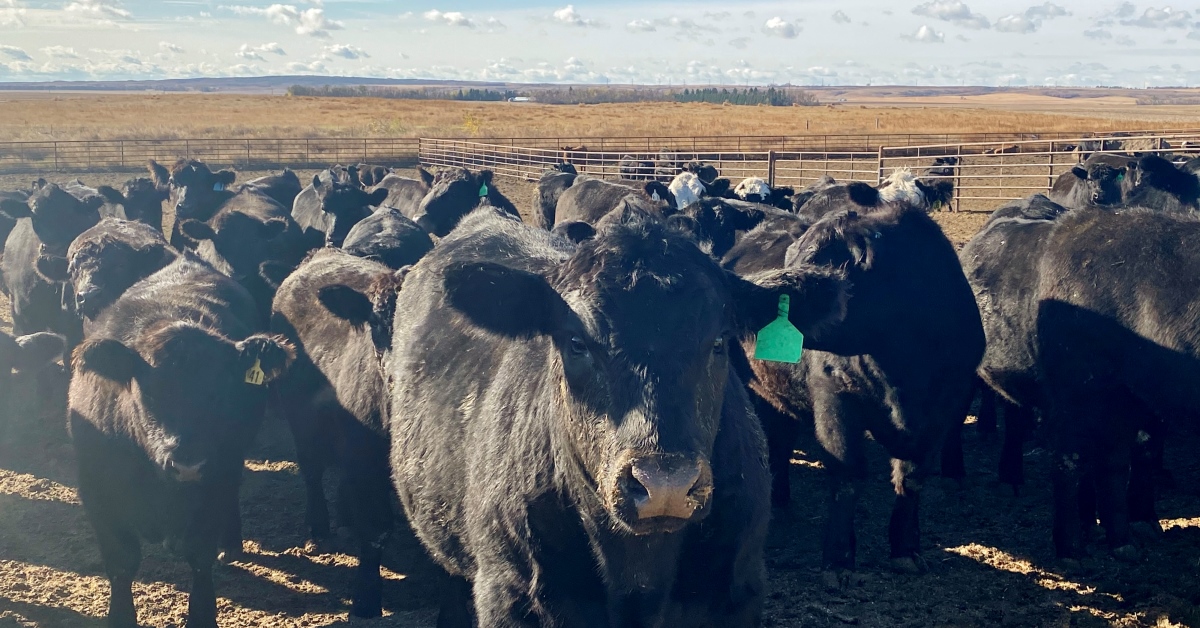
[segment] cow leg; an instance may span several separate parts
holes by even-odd
[[[1053,539],[1058,558],[1073,559],[1081,558],[1083,551],[1083,531],[1091,528],[1095,521],[1094,483],[1090,474],[1083,473],[1082,466],[1083,462],[1077,451],[1058,451],[1053,461],[1052,477],[1054,500]]]
[[[474,616],[471,584],[466,578],[453,576],[443,591],[436,628],[472,628],[476,625]]]
[[[109,613],[108,624],[109,628],[138,628],[132,588],[133,579],[140,565],[141,556],[139,540],[134,532],[114,528],[108,525],[94,525],[110,588]]]
[[[530,607],[528,580],[515,571],[515,566],[507,565],[481,563],[476,572],[472,590],[475,610],[477,614],[478,627],[490,626],[509,628],[537,628],[541,625],[537,617],[526,610]]]
[[[892,565],[896,570],[908,573],[920,573],[925,571],[926,567],[920,553],[919,500],[922,481],[924,475],[919,465],[909,461],[892,459],[892,480],[896,496],[889,524],[889,537]]]
[[[241,476],[242,470],[239,470],[238,483],[225,503],[223,508],[226,512],[221,530],[218,556],[218,560],[223,563],[238,561],[244,557],[242,525],[239,500]]]
[[[187,628],[217,628],[216,615],[217,615],[215,589],[213,581],[212,562],[208,560],[207,564],[198,564],[192,565],[191,574],[192,581],[188,604]]]
[[[1012,486],[1015,494],[1019,492],[1019,487],[1024,484],[1023,465],[1023,451],[1024,443],[1032,429],[1034,420],[1032,408],[1028,406],[1020,406],[1001,400],[1004,410],[1005,421],[1004,430],[1004,440],[1000,456],[998,473],[1000,482]]]
[[[769,463],[772,479],[771,499],[774,507],[785,508],[790,504],[791,494],[790,483],[791,461],[800,431],[799,422],[782,414],[764,402],[756,402],[756,408],[767,436]]]
[[[1156,509],[1156,486],[1155,475],[1162,462],[1162,443],[1161,434],[1156,434],[1152,431],[1140,431],[1131,452],[1129,481],[1126,498],[1130,521],[1149,524],[1153,527],[1159,526],[1159,519]]]
[[[339,500],[339,509],[351,513],[352,527],[359,546],[359,565],[356,571],[353,595],[352,613],[358,617],[379,617],[382,613],[382,591],[381,562],[384,545],[393,528],[394,522],[391,505],[393,488],[388,470],[386,445],[382,443],[355,443],[353,438],[348,444],[347,458]],[[367,440],[375,440],[370,435]]]
[[[1106,447],[1102,455],[1098,457],[1096,468],[1096,499],[1101,523],[1105,529],[1108,544],[1117,558],[1130,559],[1136,557],[1136,549],[1132,546],[1128,506],[1126,502],[1130,476],[1130,447],[1127,441]]]
[[[941,473],[943,477],[954,480],[960,483],[966,478],[965,461],[962,442],[962,437],[964,425],[972,397],[968,396],[965,400],[962,409],[955,415],[955,419],[947,431],[942,445],[941,466]]]
[[[979,390],[979,408],[977,418],[976,428],[979,434],[985,436],[993,436],[997,431],[998,420],[997,413],[998,394],[985,383],[978,381],[977,386]]]
[[[300,438],[297,438],[297,457],[306,492],[306,506],[305,519],[308,526],[311,541],[319,546],[330,538],[330,519],[323,481],[326,468],[325,462],[321,457],[310,452],[307,446],[300,447]]]

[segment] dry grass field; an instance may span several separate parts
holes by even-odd
[[[532,103],[475,103],[374,99],[195,94],[156,94],[152,95],[0,92],[0,141],[33,141],[99,139],[239,138],[368,137],[403,136],[450,137],[515,137],[776,135],[863,133],[915,133],[1097,131],[1132,129],[1188,128],[1200,126],[1200,106],[1137,106],[1128,99],[1060,99],[1041,96],[1001,95],[946,99],[893,98],[815,107],[737,107],[698,103],[651,103],[608,105],[561,106]]]
[[[1144,560],[1135,564],[1117,563],[1097,544],[1082,565],[1067,567],[1054,560],[1050,539],[1049,459],[1037,441],[1026,453],[1027,487],[1018,497],[997,485],[998,442],[966,429],[968,477],[963,485],[940,483],[927,488],[922,501],[923,545],[932,570],[921,576],[897,575],[887,569],[887,518],[891,502],[886,460],[875,447],[871,479],[859,501],[858,534],[861,579],[848,589],[827,590],[819,572],[820,536],[826,489],[813,442],[802,443],[793,460],[793,507],[775,515],[767,554],[771,589],[765,625],[777,628],[864,626],[868,627],[1115,626],[1122,628],[1200,626],[1200,528],[1200,462],[1188,454],[1197,444],[1187,439],[1168,450],[1167,464],[1179,487],[1165,492],[1159,503],[1165,534],[1146,540]],[[0,96],[0,141],[46,132],[76,137],[112,137],[240,133],[260,135],[362,134],[378,121],[401,120],[405,134],[463,135],[463,118],[479,120],[482,135],[783,133],[806,118],[831,125],[828,132],[868,131],[877,114],[911,132],[1069,130],[1155,126],[1147,117],[1135,120],[988,109],[897,108],[739,109],[700,105],[642,105],[631,107],[546,107],[522,105],[329,100],[225,96],[58,96],[33,98]],[[243,495],[247,561],[219,568],[216,582],[222,627],[306,627],[351,625],[408,628],[433,626],[442,576],[403,524],[396,530],[385,557],[385,619],[360,623],[348,619],[348,593],[355,560],[349,553],[311,553],[304,550],[303,488],[285,423],[270,416],[248,462]],[[59,416],[45,417],[28,413],[0,427],[0,628],[100,628],[108,590],[94,537],[76,497],[74,462]],[[181,627],[186,608],[187,568],[159,546],[148,546],[135,591],[142,626]],[[985,213],[934,214],[951,241],[961,247],[987,218]],[[505,179],[496,185],[526,213],[533,206],[534,185]],[[130,173],[78,174],[87,184],[120,184]],[[1161,122],[1162,127],[1200,126],[1200,110]],[[29,175],[0,175],[0,190],[28,185]],[[10,329],[8,304],[0,295],[0,329]],[[241,172],[242,181],[267,173]],[[33,401],[32,386],[23,401]]]

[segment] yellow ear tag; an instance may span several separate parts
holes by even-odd
[[[261,360],[257,359],[254,364],[245,374],[245,383],[256,386],[262,386],[265,381],[265,373],[261,367]]]

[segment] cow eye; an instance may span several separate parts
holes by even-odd
[[[589,349],[585,341],[580,336],[572,336],[569,342],[569,347],[572,354],[578,356],[583,356],[589,354]]]

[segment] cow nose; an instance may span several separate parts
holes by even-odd
[[[650,456],[634,460],[628,469],[623,488],[626,497],[634,506],[639,520],[662,518],[689,519],[704,509],[712,490],[711,472],[707,472],[707,466],[680,456]]]
[[[166,461],[166,470],[171,477],[177,481],[182,482],[197,482],[201,480],[202,474],[202,469],[207,461],[203,461],[190,465],[184,464],[178,461],[173,457],[168,457]]]
[[[75,297],[77,310],[86,315],[91,312],[91,307],[95,302],[100,290],[93,286],[86,286],[81,290],[76,292]]]

